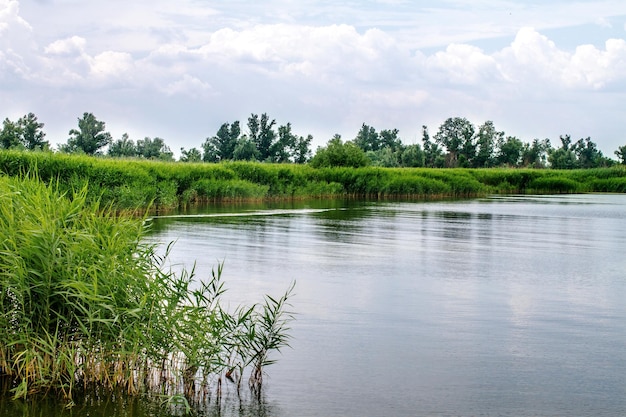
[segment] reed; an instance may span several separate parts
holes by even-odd
[[[28,173],[35,173],[46,183],[58,182],[59,189],[66,192],[87,187],[86,201],[92,203],[112,204],[116,209],[139,210],[149,206],[156,210],[167,210],[189,205],[220,201],[233,201],[338,197],[383,198],[407,197],[414,198],[466,197],[497,193],[561,193],[584,192],[625,192],[626,166],[578,170],[564,170],[497,168],[474,169],[398,168],[366,167],[358,168],[339,167],[316,168],[306,165],[260,163],[256,162],[186,163],[165,162],[136,159],[115,159],[36,152],[10,151],[0,150],[0,171],[10,176],[22,176]]]
[[[156,246],[144,243],[143,236],[149,226],[148,219],[120,215],[111,207],[89,202],[86,186],[72,193],[63,192],[58,182],[45,184],[36,178],[26,176],[18,178],[0,177],[0,301],[2,308],[0,319],[0,377],[9,387],[12,398],[25,398],[50,392],[61,394],[70,404],[76,396],[99,390],[129,394],[154,393],[170,396],[183,396],[190,402],[209,399],[209,392],[218,392],[225,374],[235,366],[233,352],[238,352],[238,357],[258,358],[258,346],[264,347],[263,356],[286,345],[288,338],[286,323],[293,317],[285,309],[292,287],[280,299],[280,308],[268,308],[268,302],[237,308],[233,313],[223,309],[220,300],[225,291],[220,264],[207,280],[197,280],[193,269],[175,272],[165,267],[169,247],[164,255],[158,255]],[[247,368],[257,379],[259,370],[270,363],[265,356],[262,361],[238,363],[241,373]]]

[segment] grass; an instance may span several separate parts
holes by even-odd
[[[467,169],[398,168],[365,167],[361,168],[334,167],[317,169],[307,165],[257,163],[253,162],[197,163],[177,163],[132,159],[128,160],[66,155],[42,152],[5,151],[0,151],[0,172],[12,176],[22,176],[34,172],[46,183],[58,182],[59,188],[66,192],[87,187],[86,201],[113,205],[118,209],[143,211],[148,206],[158,211],[211,202],[338,197],[381,198],[428,198],[480,196],[491,193],[568,193],[591,192],[626,192],[626,166],[581,170],[519,169],[511,168]]]
[[[164,267],[167,255],[157,256],[156,247],[142,242],[147,227],[147,219],[121,215],[110,206],[89,201],[86,186],[71,193],[63,191],[60,181],[46,184],[31,176],[10,178],[0,176],[0,301],[2,308],[0,319],[0,378],[16,400],[49,393],[62,396],[70,405],[76,396],[98,390],[136,395],[150,393],[176,398],[182,396],[191,402],[206,399],[209,391],[219,394],[226,375],[240,387],[245,369],[250,371],[250,386],[255,394],[261,392],[263,368],[271,363],[268,354],[289,345],[288,324],[292,317],[287,309],[293,286],[281,297],[267,297],[263,303],[228,311],[221,307],[221,297],[225,293],[220,264],[206,280],[197,280],[193,270],[175,273]]]

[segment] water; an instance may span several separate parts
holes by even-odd
[[[266,369],[266,400],[260,412],[247,408],[243,414],[273,416],[614,416],[626,414],[626,195],[568,195],[564,196],[511,196],[449,202],[328,202],[281,204],[276,206],[215,208],[189,216],[155,219],[152,240],[165,243],[176,240],[170,261],[174,264],[197,264],[198,275],[208,275],[218,262],[224,261],[224,279],[229,290],[224,298],[234,305],[261,301],[263,294],[281,295],[295,279],[296,287],[292,305],[298,317],[292,324],[292,347],[273,357],[279,361]],[[239,415],[238,407],[223,410],[221,416]]]

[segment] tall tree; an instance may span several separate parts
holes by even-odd
[[[130,139],[128,133],[123,133],[122,138],[112,142],[109,147],[107,154],[112,157],[133,157],[138,156],[137,148],[133,140]]]
[[[13,122],[9,118],[5,118],[3,122],[2,130],[0,132],[0,147],[4,149],[18,148],[22,146],[21,137],[22,136],[21,129],[18,123]]]
[[[522,165],[526,167],[540,168],[544,168],[546,165],[547,157],[547,153],[551,147],[549,139],[540,140],[538,139],[534,139],[531,144],[526,143],[522,152]]]
[[[301,136],[297,139],[295,148],[293,154],[293,159],[296,164],[303,164],[307,162],[311,157],[311,148],[310,148],[313,138],[310,134],[305,138]]]
[[[274,119],[270,120],[267,114],[263,113],[260,118],[255,114],[251,115],[248,120],[248,127],[250,135],[249,138],[255,145],[261,161],[271,161],[272,157],[272,146],[276,138],[276,133],[274,129],[276,122]]]
[[[573,169],[577,167],[577,163],[576,156],[571,146],[571,139],[570,135],[560,135],[561,147],[557,149],[552,149],[549,151],[548,160],[552,168],[557,169]]]
[[[148,159],[169,160],[173,160],[173,153],[162,138],[156,137],[153,139],[146,137],[142,140],[137,140],[137,152],[138,156]]]
[[[375,128],[367,125],[363,123],[361,128],[352,142],[365,152],[372,151],[376,151],[380,149],[381,145],[379,134],[377,133]]]
[[[43,131],[44,123],[40,123],[37,118],[33,113],[29,113],[18,120],[18,124],[21,131],[21,141],[26,148],[30,150],[41,149],[48,149],[49,145],[48,141],[44,140],[46,135]]]
[[[105,123],[96,119],[92,113],[84,113],[82,118],[78,118],[78,129],[71,129],[69,132],[70,137],[65,145],[60,146],[62,151],[71,153],[82,152],[88,155],[94,155],[100,151],[100,149],[112,142],[111,134],[105,131]]]
[[[523,143],[520,139],[516,137],[509,136],[504,139],[500,138],[499,143],[499,150],[496,158],[499,165],[514,167],[516,167],[520,164],[522,156],[523,147],[524,147]]]
[[[405,147],[401,154],[401,165],[404,167],[423,167],[425,162],[425,154],[420,145],[418,144],[413,144]]]
[[[379,136],[379,149],[389,148],[393,152],[399,151],[402,147],[402,143],[399,137],[399,129],[385,129],[380,131]]]
[[[446,166],[450,167],[465,166],[469,165],[475,154],[476,149],[473,141],[475,128],[467,119],[459,117],[449,118],[440,126],[438,133],[434,136],[435,142],[447,148],[448,154],[446,161]]]
[[[181,154],[180,161],[183,162],[201,162],[202,160],[202,155],[200,151],[196,148],[195,147],[188,150],[187,151],[184,147],[182,148],[181,149]]]
[[[259,153],[254,142],[247,136],[243,134],[238,141],[234,151],[233,160],[240,160],[253,161],[259,159]]]
[[[215,136],[206,139],[205,143],[202,145],[204,152],[203,159],[207,162],[211,162],[231,160],[233,159],[234,151],[241,133],[240,122],[236,121],[231,124],[227,123],[222,124],[218,130]]]
[[[621,146],[615,151],[615,155],[620,159],[620,163],[626,165],[626,145],[622,146]]]
[[[598,149],[596,144],[592,141],[590,137],[585,138],[587,139],[579,139],[573,146],[573,150],[577,158],[577,168],[594,168],[606,165],[606,162],[602,152]]]
[[[493,167],[496,163],[495,155],[496,151],[496,146],[504,136],[504,132],[497,131],[492,121],[486,121],[483,125],[479,126],[477,134],[476,143],[477,150],[473,165],[475,167],[481,168],[484,167]]]
[[[422,139],[424,155],[424,166],[429,167],[443,167],[445,162],[442,149],[435,143],[431,141],[429,132],[427,126],[423,125],[422,128]]]
[[[271,161],[274,162],[283,163],[291,161],[298,139],[292,132],[291,123],[287,123],[286,125],[282,125],[278,127],[278,140],[271,146]]]

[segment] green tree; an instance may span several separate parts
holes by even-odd
[[[231,124],[227,123],[222,124],[218,130],[215,136],[206,139],[205,143],[202,145],[204,153],[203,158],[206,162],[213,162],[230,160],[234,159],[234,151],[241,133],[240,122],[236,121]]]
[[[271,155],[271,161],[281,163],[290,162],[296,148],[298,138],[292,133],[291,122],[286,125],[279,126],[278,131],[278,140],[272,144],[270,153]]]
[[[394,152],[401,151],[402,147],[402,143],[399,137],[399,129],[385,129],[380,131],[379,136],[380,149],[389,148]]]
[[[4,119],[2,129],[0,132],[0,148],[6,149],[19,148],[23,146],[21,140],[22,133],[19,124],[14,122],[7,118]]]
[[[162,138],[156,137],[153,139],[146,137],[142,140],[137,140],[137,152],[138,156],[148,159],[162,160],[167,161],[173,161],[173,153]]]
[[[620,159],[620,163],[626,165],[626,145],[622,146],[621,146],[615,151],[615,155]]]
[[[549,151],[548,158],[551,167],[555,169],[573,169],[577,167],[577,161],[576,156],[571,146],[571,139],[570,135],[561,135],[560,138],[562,146],[557,149],[552,149]]]
[[[343,166],[348,167],[361,167],[369,165],[369,160],[362,149],[353,143],[349,142],[343,143],[340,135],[336,134],[331,140],[329,140],[326,147],[319,147],[310,162],[310,165],[316,168],[323,167]]]
[[[267,114],[263,113],[260,118],[257,114],[252,114],[248,120],[248,127],[250,135],[249,138],[255,145],[258,152],[259,159],[262,161],[272,161],[272,146],[276,138],[276,133],[274,129],[276,122],[274,119],[270,120]]]
[[[544,168],[546,166],[547,158],[547,152],[551,149],[551,145],[549,139],[540,140],[535,138],[531,144],[525,143],[522,152],[522,165],[526,167],[540,168]]]
[[[129,135],[125,132],[122,136],[122,138],[112,142],[109,147],[107,154],[112,157],[133,157],[138,156],[137,148],[133,140],[129,139]]]
[[[500,131],[497,131],[492,121],[486,121],[483,125],[479,126],[477,134],[476,143],[477,150],[473,165],[473,167],[481,168],[486,167],[492,167],[496,165],[496,146],[504,136],[504,132]]]
[[[447,149],[448,153],[446,160],[446,167],[470,166],[475,155],[476,147],[473,141],[475,130],[473,125],[465,118],[456,117],[454,118],[448,118],[440,127],[438,133],[434,136],[435,142],[443,146]]]
[[[259,153],[254,142],[244,134],[238,141],[234,151],[234,155],[233,156],[234,160],[243,160],[250,161],[259,160]]]
[[[592,141],[590,137],[585,138],[587,139],[579,139],[572,147],[577,159],[577,168],[594,168],[608,165],[607,161],[600,150],[598,150],[597,145]]]
[[[46,135],[43,131],[44,123],[40,123],[37,118],[33,113],[29,113],[18,120],[18,124],[21,132],[21,141],[25,148],[30,150],[34,150],[38,149],[41,150],[49,148],[49,143],[44,139]]]
[[[296,142],[296,145],[294,149],[293,155],[293,159],[296,164],[303,164],[307,162],[311,157],[312,152],[310,147],[313,139],[313,136],[309,134],[306,138],[300,136]]]
[[[424,155],[424,166],[429,167],[443,167],[445,163],[445,158],[443,154],[443,150],[435,143],[430,140],[429,132],[427,126],[423,125],[422,128],[422,139]]]
[[[196,148],[195,147],[188,150],[187,149],[186,151],[184,147],[182,148],[181,149],[181,154],[180,161],[183,162],[202,162],[202,155],[200,151]]]
[[[84,153],[88,155],[94,155],[99,153],[100,149],[112,142],[111,134],[105,131],[105,123],[96,119],[92,113],[84,113],[82,118],[78,118],[78,129],[71,129],[69,132],[70,137],[65,145],[61,145],[60,150],[69,153]]]
[[[498,166],[499,165],[514,167],[519,166],[522,156],[524,145],[522,141],[516,137],[508,136],[506,139],[500,138],[498,145],[499,149],[496,158]]]
[[[425,154],[420,145],[418,144],[407,145],[402,151],[401,156],[401,165],[404,167],[423,167],[425,162]]]
[[[363,123],[361,128],[352,142],[365,152],[372,151],[376,151],[380,149],[381,143],[379,135],[374,128]]]

